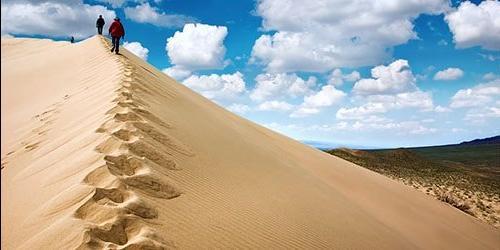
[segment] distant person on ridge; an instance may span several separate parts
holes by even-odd
[[[99,35],[102,35],[103,25],[104,27],[105,22],[102,16],[103,15],[99,15],[99,17],[96,22],[96,24],[97,30]]]
[[[117,17],[116,17],[111,25],[109,29],[109,34],[110,34],[112,38],[112,42],[113,46],[111,50],[111,52],[115,51],[116,54],[119,54],[119,48],[120,38],[124,38],[125,32],[122,24],[121,23],[119,18]]]

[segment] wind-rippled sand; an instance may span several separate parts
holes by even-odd
[[[238,248],[299,248],[400,249],[405,248],[500,249],[500,232],[495,228],[390,179],[300,143],[255,124],[227,111],[176,82],[145,62],[123,49],[123,56],[109,53],[109,42],[100,36],[74,44],[34,39],[2,39],[2,125],[2,249],[87,249]]]

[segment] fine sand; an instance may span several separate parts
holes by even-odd
[[[190,90],[122,48],[123,55],[110,54],[108,41],[99,36],[75,44],[34,39],[1,39],[2,191],[2,249],[70,249],[105,248],[118,249],[171,248],[290,248],[409,249],[414,248],[437,249],[500,249],[499,230],[447,205],[393,180],[307,146],[234,115]]]

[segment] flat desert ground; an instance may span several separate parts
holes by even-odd
[[[1,39],[1,126],[2,132],[1,209],[2,249],[160,249],[164,248],[203,249],[209,248],[302,249],[334,248],[343,249],[500,249],[500,230],[409,187],[376,173],[288,138],[235,115],[192,91],[125,50],[119,55],[110,53],[108,40],[97,36],[75,44],[36,39]]]

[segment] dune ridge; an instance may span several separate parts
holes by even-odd
[[[105,165],[99,167],[87,174],[84,179],[85,183],[95,188],[92,196],[76,210],[75,217],[84,220],[88,226],[85,231],[84,241],[82,247],[94,248],[141,249],[145,248],[154,249],[163,249],[169,245],[147,225],[158,216],[157,209],[151,206],[141,197],[148,196],[164,199],[172,199],[181,195],[181,191],[168,178],[162,171],[175,171],[180,169],[175,160],[170,157],[171,153],[168,149],[181,152],[186,155],[193,155],[168,135],[162,133],[154,126],[161,126],[168,129],[169,125],[163,122],[157,117],[150,113],[143,104],[135,101],[134,92],[144,92],[151,91],[135,79],[134,74],[139,69],[122,58],[118,58],[124,76],[116,92],[117,98],[113,100],[115,104],[105,115],[110,118],[98,128],[95,132],[106,134],[107,139],[96,147],[96,151],[104,155]],[[104,41],[106,45],[109,50],[109,44]]]
[[[109,53],[109,41],[101,37],[94,37],[79,43],[73,44],[34,39],[2,39],[2,83],[2,249],[149,249],[182,248],[370,248],[380,249],[422,248],[497,249],[500,244],[500,234],[498,230],[385,177],[302,144],[250,122],[227,111],[181,85],[125,50],[119,56]],[[13,96],[4,96],[5,91]]]

